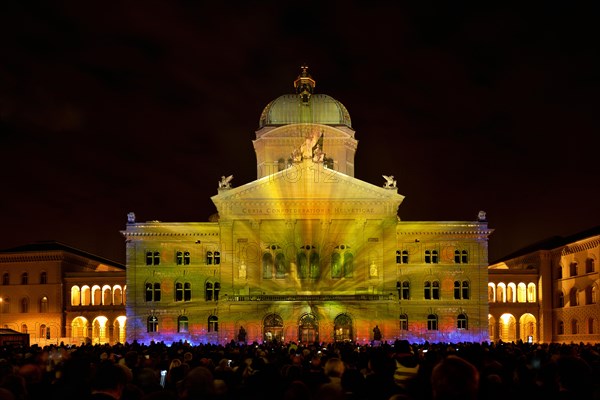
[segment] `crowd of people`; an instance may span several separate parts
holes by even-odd
[[[392,342],[379,342],[364,346],[352,342],[336,343],[256,343],[232,342],[226,345],[207,344],[193,345],[185,342],[140,344],[135,342],[115,345],[83,344],[79,346],[59,345],[0,348],[0,400],[34,400],[48,398],[71,400],[235,400],[376,400],[509,399],[513,400],[542,398],[557,399],[600,399],[600,344],[580,344],[487,343],[410,343],[404,340]]]

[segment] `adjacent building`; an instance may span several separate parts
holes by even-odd
[[[52,241],[35,243],[0,251],[0,271],[2,278],[0,289],[0,325],[5,336],[6,332],[28,333],[30,344],[46,345],[63,342],[67,344],[96,343],[110,343],[125,342],[126,323],[125,310],[126,276],[124,265],[88,253],[61,243]]]
[[[152,340],[225,343],[232,340],[259,341],[359,341],[407,339],[411,341],[480,341],[488,339],[488,238],[491,233],[484,212],[475,213],[472,221],[403,221],[397,216],[403,197],[398,191],[394,177],[382,170],[382,182],[372,184],[355,178],[355,154],[358,144],[349,113],[342,103],[330,96],[315,92],[316,83],[304,67],[294,83],[295,93],[282,95],[271,102],[262,111],[253,144],[257,159],[257,180],[235,187],[232,175],[225,174],[215,185],[214,203],[217,212],[208,222],[139,222],[132,211],[122,233],[126,241],[127,289],[127,339],[148,342]]]
[[[489,266],[488,296],[490,308],[489,325],[489,340],[548,342],[573,343],[600,343],[600,307],[598,295],[600,287],[600,275],[598,269],[598,262],[600,255],[600,226],[568,237],[555,237],[525,248],[494,263]]]

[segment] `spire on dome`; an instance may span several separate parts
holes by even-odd
[[[308,102],[309,98],[313,94],[314,88],[316,84],[315,80],[311,77],[307,70],[308,70],[308,66],[304,65],[300,67],[302,70],[300,74],[294,82],[294,86],[297,94],[301,97],[303,102]]]

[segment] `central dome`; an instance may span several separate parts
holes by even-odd
[[[289,94],[283,95],[270,102],[262,111],[259,123],[259,127],[307,123],[312,123],[330,125],[344,125],[351,128],[351,121],[350,116],[346,108],[343,104],[332,97],[324,94],[312,94],[316,83],[307,72],[307,67],[302,67],[302,73],[295,81],[296,94]]]

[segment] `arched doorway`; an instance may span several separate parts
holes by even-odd
[[[263,322],[263,328],[264,336],[263,340],[266,342],[272,342],[274,341],[279,342],[283,341],[283,319],[278,315],[273,313],[266,316]]]
[[[334,341],[338,342],[351,341],[353,340],[352,318],[346,314],[340,314],[335,318],[334,323]]]
[[[76,344],[85,343],[88,336],[88,321],[83,317],[77,317],[72,321],[71,326],[71,336],[72,342]]]
[[[108,328],[107,324],[108,322],[107,318],[103,316],[100,316],[93,320],[92,328],[93,326],[92,333],[92,343],[97,344],[95,343],[104,344],[109,342],[108,333]]]
[[[531,313],[526,313],[521,316],[519,321],[520,325],[520,339],[524,341],[528,341],[537,342],[536,327],[536,319]]]
[[[302,343],[312,343],[318,340],[319,335],[318,330],[318,323],[316,317],[312,314],[305,314],[300,318],[299,323],[298,341]]]
[[[516,319],[512,314],[506,313],[500,317],[500,325],[499,330],[500,330],[499,334],[500,338],[503,342],[512,342],[516,341]]]

